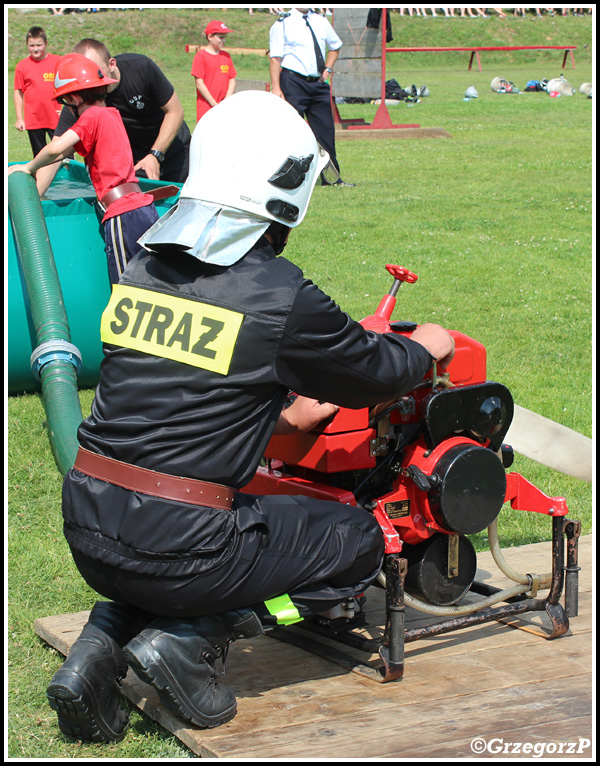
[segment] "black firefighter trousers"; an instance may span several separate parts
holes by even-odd
[[[73,548],[72,552],[78,569],[90,587],[106,598],[156,614],[171,617],[193,617],[219,613],[244,607],[254,607],[263,618],[265,601],[276,622],[287,622],[278,615],[280,608],[292,613],[291,622],[326,611],[346,599],[360,595],[377,577],[383,563],[384,543],[382,532],[373,515],[361,508],[302,496],[257,496],[238,493],[234,504],[235,526],[226,551],[212,551],[198,558],[200,571],[181,576],[144,573],[106,564]]]

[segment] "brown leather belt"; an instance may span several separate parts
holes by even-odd
[[[173,196],[179,192],[180,188],[174,185],[169,185],[145,191],[142,190],[138,183],[123,183],[109,191],[103,198],[99,200],[99,204],[105,212],[111,204],[125,195],[135,193],[140,193],[151,194],[155,200],[164,199]]]
[[[80,446],[73,468],[89,476],[127,489],[156,497],[225,510],[231,510],[236,490],[223,485],[186,478],[158,472],[129,464],[91,452]]]

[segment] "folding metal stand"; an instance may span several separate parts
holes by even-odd
[[[270,630],[268,635],[313,653],[377,682],[384,683],[402,678],[405,664],[405,647],[407,643],[490,622],[512,617],[530,612],[545,611],[551,623],[551,629],[545,632],[545,638],[552,639],[565,635],[569,628],[569,617],[578,616],[578,540],[581,530],[581,522],[555,515],[552,519],[552,565],[551,586],[545,599],[520,595],[509,598],[503,606],[477,609],[469,614],[418,628],[406,629],[404,586],[408,562],[398,553],[386,554],[385,564],[386,584],[386,610],[385,629],[381,640],[367,638],[352,631],[366,623],[364,619],[341,628],[330,629],[318,623],[306,620],[294,626]],[[383,662],[378,668],[359,661],[354,657],[314,638],[315,634],[370,654],[378,653]],[[501,592],[499,588],[475,581],[469,592],[486,597]],[[559,602],[564,590],[564,608]],[[565,537],[567,543],[565,556]]]

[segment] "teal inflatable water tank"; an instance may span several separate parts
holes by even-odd
[[[71,341],[81,352],[82,367],[78,375],[79,388],[88,388],[97,385],[102,352],[100,337],[100,318],[110,296],[110,289],[101,220],[96,203],[96,197],[84,164],[76,161],[67,161],[59,170],[53,183],[42,200],[42,207],[63,296],[71,335]],[[39,390],[39,382],[32,373],[30,359],[37,343],[26,290],[11,225],[8,232],[7,265],[7,378],[9,395]],[[155,202],[159,215],[163,215],[179,199],[178,195]],[[169,183],[138,179],[143,192]]]

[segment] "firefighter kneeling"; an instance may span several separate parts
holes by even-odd
[[[46,691],[63,733],[90,741],[116,741],[124,735],[129,719],[119,703],[119,683],[129,667],[156,689],[163,704],[199,727],[215,727],[234,717],[237,703],[231,690],[217,679],[215,664],[232,641],[259,635],[271,625],[288,624],[325,611],[361,593],[377,578],[383,559],[383,535],[373,516],[361,508],[304,497],[254,496],[237,491],[251,480],[272,434],[309,430],[340,407],[366,407],[399,397],[417,385],[435,361],[448,363],[454,348],[452,337],[437,324],[423,324],[410,337],[366,332],[281,254],[291,229],[303,221],[316,181],[330,162],[305,121],[286,102],[269,93],[239,92],[210,111],[197,125],[191,145],[190,172],[177,205],[139,239],[144,249],[130,262],[103,315],[101,330],[105,356],[91,414],[79,427],[80,451],[63,489],[64,532],[84,581],[105,599],[95,605],[81,635]],[[299,394],[291,406],[284,408],[289,390]]]

